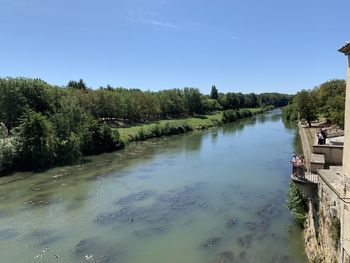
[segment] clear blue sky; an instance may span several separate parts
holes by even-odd
[[[52,84],[65,85],[69,80],[83,78],[89,86],[94,88],[107,85],[154,90],[173,88],[182,88],[186,86],[196,87],[208,94],[213,83],[222,92],[235,91],[260,93],[266,91],[292,93],[302,89],[311,88],[329,79],[346,77],[346,58],[336,51],[350,38],[350,0],[344,0],[177,0],[0,0],[0,76],[23,76],[43,79]]]

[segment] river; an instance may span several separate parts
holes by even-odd
[[[244,120],[205,131],[197,131],[184,135],[160,138],[132,144],[124,150],[83,159],[80,165],[56,168],[40,173],[20,173],[0,179],[0,261],[5,263],[52,262],[146,263],[259,262],[282,262],[305,263],[301,231],[293,224],[289,211],[284,206],[290,173],[290,159],[295,147],[295,130],[284,126],[279,109]]]

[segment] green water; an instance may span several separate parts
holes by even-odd
[[[293,224],[288,210],[284,207],[290,172],[289,158],[294,150],[295,130],[284,126],[278,110],[250,119],[201,132],[195,132],[185,135],[156,139],[130,145],[126,150],[85,159],[80,165],[52,169],[42,173],[19,173],[10,177],[0,178],[0,262],[86,262],[165,263],[234,262],[305,262],[301,232]]]

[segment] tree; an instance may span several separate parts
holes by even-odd
[[[225,108],[228,109],[239,109],[240,107],[240,100],[237,94],[232,92],[230,92],[226,94],[226,103],[227,103]]]
[[[75,89],[82,90],[86,90],[87,88],[87,87],[84,81],[82,80],[84,79],[80,79],[77,83],[77,81],[72,81],[74,80],[69,81],[67,86],[72,88]]]
[[[213,85],[211,89],[211,91],[210,98],[213,99],[218,100],[218,91],[215,85]]]
[[[189,114],[195,114],[193,113],[199,114],[203,113],[202,96],[198,89],[194,88],[184,88],[185,105],[186,105]]]
[[[15,84],[15,79],[0,79],[0,121],[4,122],[9,131],[10,130],[19,124],[19,119],[22,115],[28,108],[25,97],[20,93],[18,88]]]
[[[51,152],[52,145],[53,133],[52,124],[47,118],[47,117],[39,113],[30,110],[25,114],[20,126],[19,137],[21,144],[20,152],[21,154],[21,161],[25,168],[41,168],[46,167],[50,165],[52,161],[52,150]]]
[[[326,117],[328,121],[335,123],[343,127],[344,125],[345,100],[346,83],[345,80],[334,79],[336,80],[331,80],[324,83],[320,85],[317,91],[317,95],[319,99],[319,107],[322,114]]]
[[[311,127],[311,121],[317,120],[319,111],[317,98],[316,95],[315,90],[310,91],[304,90],[302,90],[295,95],[294,101],[296,109],[299,114],[300,119],[305,119],[308,123],[309,127]]]
[[[81,150],[85,155],[98,154],[105,152],[109,152],[117,149],[122,146],[119,140],[119,134],[116,130],[112,130],[107,124],[103,123],[104,124],[98,124],[95,120],[90,120],[89,124],[83,132],[81,142],[82,140]]]

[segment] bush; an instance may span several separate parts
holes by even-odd
[[[118,131],[111,129],[106,123],[100,124],[95,121],[90,121],[90,124],[86,127],[82,133],[81,144],[81,149],[82,153],[86,155],[99,154],[105,152],[110,152],[119,148],[123,146],[119,140],[119,135]]]
[[[222,119],[223,123],[233,122],[239,119],[240,118],[237,113],[239,112],[236,110],[225,110],[224,112],[223,110],[223,115]]]
[[[15,139],[13,138],[9,138],[5,139],[0,139],[0,172],[5,172],[11,170],[14,164],[16,157],[16,148]]]
[[[22,165],[26,168],[40,168],[47,167],[51,164],[53,159],[52,150],[53,134],[52,123],[48,120],[46,116],[32,111],[28,111],[24,116],[21,123],[19,131],[20,149],[20,158]]]
[[[292,104],[285,106],[282,111],[282,117],[284,120],[291,121],[296,121],[298,118],[298,114],[293,104]]]
[[[8,137],[9,133],[8,135],[8,130],[4,123],[0,122],[0,139],[4,139]]]
[[[80,140],[78,135],[72,132],[70,136],[68,138],[64,139],[59,138],[55,138],[53,145],[53,149],[54,161],[57,164],[69,164],[74,162],[81,155],[80,148]]]
[[[243,118],[250,117],[253,115],[251,111],[246,109],[242,109],[237,111],[237,116],[239,116],[239,118]]]
[[[163,135],[174,135],[181,134],[186,132],[191,131],[193,130],[191,126],[186,124],[180,125],[175,125],[168,123],[166,123],[163,129]]]
[[[290,209],[295,221],[303,228],[306,220],[306,214],[308,210],[307,203],[304,197],[303,196],[300,188],[292,182],[290,182],[290,187],[289,191],[287,195],[287,199],[286,206]]]

